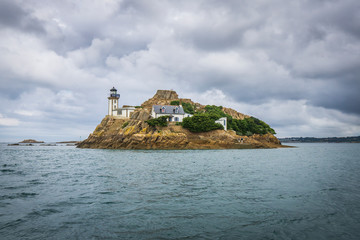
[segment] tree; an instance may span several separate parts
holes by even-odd
[[[171,105],[178,105],[176,106],[180,105],[180,102],[177,100],[173,100],[175,101],[171,101],[170,104]]]
[[[223,129],[223,127],[221,124],[217,123],[207,114],[202,113],[200,114],[195,114],[194,116],[190,117],[184,118],[182,124],[183,127],[188,129],[192,132],[207,132],[213,130],[219,129]]]
[[[183,105],[184,112],[191,114],[194,114],[195,112],[193,106],[189,103],[182,102],[182,107]]]

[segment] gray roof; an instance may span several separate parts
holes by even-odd
[[[162,114],[183,114],[181,115],[185,114],[185,113],[182,106],[166,105],[153,105],[153,106],[155,113],[162,113],[161,110],[162,107],[165,107],[165,113]],[[179,109],[178,113],[175,113],[175,108],[178,107]]]

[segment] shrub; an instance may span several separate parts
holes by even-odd
[[[177,100],[173,101],[172,102],[171,100],[170,105],[178,105],[176,106],[180,105],[180,102]]]
[[[213,130],[219,129],[223,129],[223,126],[220,124],[215,122],[209,115],[205,113],[206,114],[197,114],[192,117],[188,117],[183,119],[182,125],[185,129],[186,128],[192,132],[207,132]]]
[[[211,114],[214,116],[219,117],[216,119],[222,118],[220,117],[225,117],[226,115],[222,110],[222,106],[208,105],[206,106],[205,107],[206,113]]]
[[[145,121],[147,123],[151,126],[153,127],[158,126],[167,126],[168,124],[167,119],[168,121],[168,116],[163,116],[156,118]]]
[[[247,135],[247,136],[255,134],[265,134],[267,133],[276,134],[276,133],[269,125],[262,121],[254,117],[249,117],[251,118],[246,118],[242,120],[234,119],[228,120],[228,128],[234,130],[239,135]]]
[[[195,114],[193,113],[195,112],[193,107],[190,103],[186,103],[178,101],[179,100],[173,100],[175,101],[171,101],[170,104],[171,105],[175,105],[177,106],[181,104],[184,110],[184,112],[191,114]]]
[[[227,117],[228,127],[228,129],[232,129],[233,130],[239,135],[243,135],[264,134],[269,133],[276,134],[276,133],[269,125],[262,121],[254,117],[246,118],[242,120],[237,119],[233,119],[230,115],[226,114],[222,111],[222,106],[208,105],[204,107],[206,112],[212,119],[216,120],[222,117]]]
[[[193,106],[189,103],[182,103],[183,108],[185,113],[194,114],[195,112]]]

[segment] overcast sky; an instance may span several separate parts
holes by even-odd
[[[278,137],[303,136],[325,137],[330,136],[351,136],[360,135],[360,0],[227,0],[198,0],[171,1],[161,0],[71,0],[0,0],[0,141],[19,141],[26,138],[49,141],[85,139],[107,113],[107,98],[110,88],[115,86],[121,94],[120,104],[138,105],[154,95],[157,89],[175,89],[180,97],[189,98],[203,104],[213,104],[231,107],[240,112],[262,119],[274,128]]]

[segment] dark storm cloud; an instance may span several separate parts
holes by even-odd
[[[194,25],[179,28],[179,35],[185,43],[192,43],[193,47],[207,51],[224,51],[244,49],[250,49],[263,51],[269,57],[269,61],[275,62],[289,72],[291,78],[278,80],[275,76],[262,75],[252,79],[247,76],[231,76],[217,72],[202,75],[204,79],[196,84],[198,91],[204,91],[210,86],[221,89],[230,94],[239,101],[258,102],[265,102],[271,99],[307,99],[315,105],[352,113],[360,114],[360,109],[357,105],[360,101],[360,95],[353,89],[359,89],[360,81],[360,51],[359,47],[360,17],[360,3],[356,1],[319,1],[289,2],[277,1],[269,3],[257,2],[252,3],[245,1],[241,4],[213,1],[211,6],[207,1],[205,9],[209,12],[199,12]],[[255,39],[248,41],[243,37],[252,32],[255,32]],[[258,68],[262,68],[260,61]],[[333,90],[333,94],[327,93]]]
[[[332,82],[326,81],[321,84],[322,86],[316,89],[312,89],[307,96],[311,104],[317,106],[321,106],[326,108],[339,109],[346,113],[351,113],[360,114],[360,98],[359,94],[360,90],[360,81],[355,82],[354,84],[348,83],[348,85],[344,84],[341,82]]]
[[[342,31],[355,37],[360,39],[360,18],[359,14],[360,8],[360,2],[358,1],[346,0],[348,1],[333,1],[325,2],[325,4],[321,6],[321,11],[312,19],[315,25],[317,21],[324,25],[332,28],[336,28],[340,31]]]
[[[356,0],[296,0],[292,1],[280,0],[268,1],[256,0],[230,1],[210,0],[178,1],[158,0],[148,1],[138,0],[106,1],[71,0],[55,1],[36,0],[18,1],[0,1],[0,82],[0,121],[14,125],[33,120],[70,125],[68,121],[84,122],[84,118],[89,119],[90,125],[84,127],[87,136],[99,119],[94,120],[94,113],[106,114],[106,93],[114,85],[120,89],[123,104],[139,104],[155,93],[156,89],[175,89],[183,97],[203,96],[202,103],[212,102],[226,106],[232,101],[237,110],[251,113],[260,117],[264,116],[285,133],[296,134],[301,125],[304,133],[311,133],[311,129],[319,128],[318,135],[322,134],[321,126],[326,125],[338,130],[333,133],[345,134],[359,132],[360,72],[360,2]],[[344,131],[349,123],[352,131]]]
[[[13,0],[2,0],[0,3],[0,27],[7,27],[17,29],[23,31],[38,33],[44,33],[45,31],[43,27],[41,22],[37,19],[31,16],[31,14],[27,12],[16,4]]]

